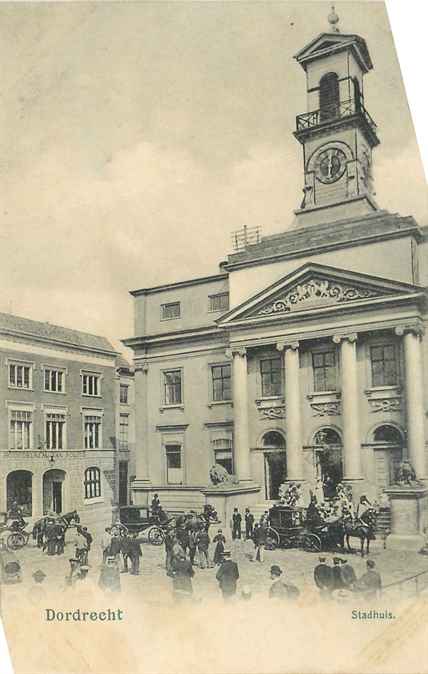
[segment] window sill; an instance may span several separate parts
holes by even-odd
[[[337,399],[341,397],[341,392],[336,390],[328,390],[324,391],[316,391],[312,392],[306,396],[308,400],[312,400],[315,398],[320,398],[324,397],[333,398],[337,398]]]
[[[177,409],[175,410],[184,410],[184,405],[180,404],[176,404],[178,405],[164,405],[159,408],[159,410],[162,414],[165,411]]]
[[[233,401],[231,400],[222,400],[220,401],[212,401],[209,403],[208,404],[208,408],[210,408],[214,406],[228,405],[233,406]]]
[[[93,505],[101,503],[104,503],[105,500],[104,497],[100,496],[101,497],[96,497],[85,499],[84,500],[84,505]]]
[[[401,392],[401,386],[399,385],[388,385],[386,386],[381,386],[371,387],[365,390],[365,393],[368,394],[378,392],[386,392],[393,391],[397,393]]]
[[[161,316],[160,321],[161,322],[170,321],[174,320],[178,320],[182,317],[180,316],[173,316],[175,317],[163,318]]]
[[[31,392],[35,390],[31,387],[26,387],[14,386],[9,384],[8,387],[8,388],[12,390],[25,391],[29,391]]]
[[[56,395],[67,395],[67,392],[65,391],[53,391],[45,389],[44,388],[43,393],[44,393]]]
[[[81,396],[85,398],[96,399],[102,399],[103,396],[101,395],[97,395],[81,393]]]
[[[258,399],[255,400],[256,404],[257,404],[261,403],[265,401],[269,402],[274,401],[279,401],[284,402],[284,396],[280,395],[277,395],[273,396],[263,396]]]

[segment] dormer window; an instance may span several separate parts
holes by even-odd
[[[339,115],[339,107],[340,103],[339,84],[337,73],[330,72],[323,76],[320,81],[319,97],[320,117],[320,121],[323,122],[335,118]]]

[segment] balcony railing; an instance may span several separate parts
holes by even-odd
[[[296,127],[298,132],[310,129],[326,123],[357,114],[362,115],[365,120],[375,135],[377,126],[359,99],[350,99],[328,106],[326,106],[321,109],[298,115],[296,118]]]

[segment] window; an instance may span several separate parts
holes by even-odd
[[[95,467],[91,467],[86,469],[84,476],[85,499],[96,498],[101,496],[101,476],[99,468]]]
[[[336,355],[334,350],[311,354],[312,358],[314,382],[314,389],[316,392],[331,391],[336,391]]]
[[[232,440],[229,438],[219,438],[212,440],[212,444],[214,453],[214,462],[219,464],[225,468],[230,475],[233,474],[233,463]]]
[[[123,404],[128,404],[128,392],[129,386],[127,385],[120,384],[120,403]]]
[[[32,448],[32,411],[14,410],[10,410],[10,417],[9,440],[9,449],[13,450],[28,449]]]
[[[370,349],[372,384],[373,387],[380,386],[394,386],[398,384],[398,367],[396,353],[396,348],[394,344],[386,344],[388,345],[372,346]]]
[[[64,449],[65,445],[65,430],[66,418],[65,413],[47,413],[45,421],[45,443],[46,449]]]
[[[90,396],[101,396],[101,377],[99,374],[91,373],[82,373],[82,394]]]
[[[62,393],[65,392],[65,372],[59,369],[45,368],[44,371],[44,390],[48,392],[58,392]]]
[[[212,401],[227,401],[231,400],[231,367],[229,363],[224,365],[218,365],[212,366]]]
[[[180,318],[181,313],[180,302],[172,302],[174,303],[161,304],[161,320],[168,320],[173,319]]]
[[[28,364],[29,365],[18,363],[9,363],[9,386],[11,387],[25,389],[32,389],[32,365]]]
[[[281,358],[271,358],[260,361],[261,381],[262,397],[278,396],[282,394],[281,362]]]
[[[99,416],[88,414],[84,416],[84,443],[85,449],[96,449],[101,447],[101,417]]]
[[[225,311],[229,309],[229,293],[225,292],[226,293],[220,293],[209,296],[209,312],[216,312]]]
[[[340,98],[338,77],[336,73],[328,73],[322,77],[320,81],[319,97],[320,111],[320,121],[322,122],[336,117],[339,115],[340,105]]]
[[[167,484],[182,484],[183,478],[181,449],[181,445],[177,444],[170,444],[165,446],[166,454],[167,480]]]
[[[181,370],[175,370],[171,371],[167,371],[163,373],[164,381],[164,405],[177,405],[182,404],[182,381]]]
[[[121,450],[127,450],[128,448],[129,436],[128,438],[129,424],[129,419],[128,415],[120,414],[119,438],[119,446]]]

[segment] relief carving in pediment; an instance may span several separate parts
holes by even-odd
[[[379,296],[379,291],[363,287],[353,286],[339,282],[315,278],[298,285],[287,291],[283,296],[279,297],[262,308],[258,312],[259,315],[269,315],[279,313],[287,313],[294,310],[299,310],[315,306],[342,303]]]

